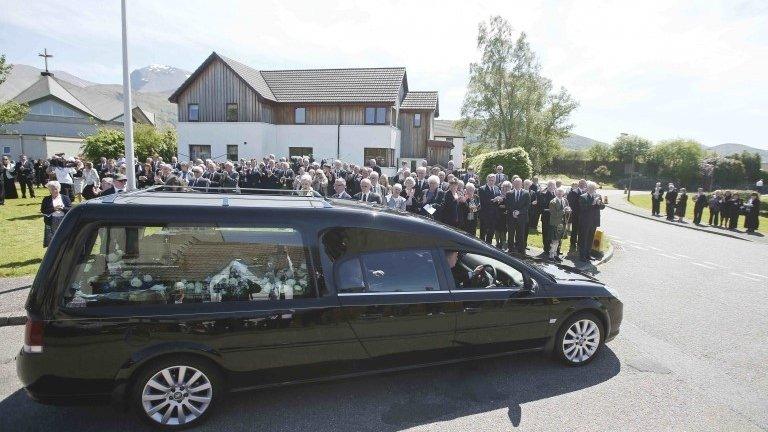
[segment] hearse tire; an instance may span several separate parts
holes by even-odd
[[[578,312],[567,319],[557,332],[553,353],[556,358],[567,365],[572,366],[583,366],[591,362],[600,352],[604,344],[604,327],[601,319],[589,312]]]
[[[174,355],[155,360],[143,367],[132,381],[129,399],[130,406],[142,420],[156,428],[164,430],[181,430],[201,424],[210,414],[224,395],[224,381],[218,367],[210,361],[200,357],[184,355]]]

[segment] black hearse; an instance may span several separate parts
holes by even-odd
[[[226,392],[424,366],[523,351],[544,351],[571,365],[584,365],[594,358],[603,344],[617,335],[622,317],[622,304],[611,289],[572,268],[512,257],[474,238],[431,220],[361,203],[295,196],[206,194],[139,191],[93,200],[73,208],[62,222],[44,258],[26,304],[28,315],[24,346],[17,359],[18,374],[30,396],[43,403],[66,404],[88,401],[124,400],[151,424],[173,428],[199,423]]]

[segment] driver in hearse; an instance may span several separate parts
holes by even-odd
[[[450,267],[457,288],[461,289],[476,288],[482,288],[488,285],[487,280],[489,279],[483,265],[479,265],[472,271],[468,271],[460,265],[458,265],[459,259],[459,251],[446,251],[446,258]]]

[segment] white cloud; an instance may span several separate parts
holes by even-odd
[[[171,1],[129,0],[131,64],[136,67],[154,63],[193,69],[214,49],[260,69],[281,68],[402,65],[408,68],[409,85],[414,89],[439,89],[442,118],[456,118],[459,114],[470,62],[478,58],[475,41],[478,23],[497,13],[507,18],[516,30],[528,32],[530,43],[540,56],[545,74],[572,92],[581,105],[574,117],[576,133],[608,141],[624,130],[657,139],[681,135],[690,136],[710,145],[731,141],[768,148],[761,126],[768,123],[768,80],[763,79],[768,66],[768,3],[759,0],[736,3],[728,0],[688,2],[654,1],[634,2],[575,1],[523,2],[470,0],[464,1],[383,1],[372,3],[341,1]],[[54,66],[97,82],[120,82],[119,2],[89,1],[68,2],[5,0],[0,25],[1,47],[13,61],[36,62],[36,47],[29,46],[32,42],[56,48]]]

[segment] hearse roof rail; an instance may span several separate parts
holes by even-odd
[[[221,200],[222,206],[226,207],[230,206],[230,198],[250,200],[277,201],[281,198],[288,198],[313,202],[322,202],[324,209],[333,207],[331,201],[314,190],[312,196],[304,195],[295,190],[247,188],[225,188],[221,190],[214,188],[200,188],[184,186],[177,186],[157,185],[148,188],[107,195],[101,199],[101,203],[114,203],[117,199],[130,198],[150,197],[157,193],[163,193],[163,198],[189,199],[191,194],[196,199],[210,199]]]

